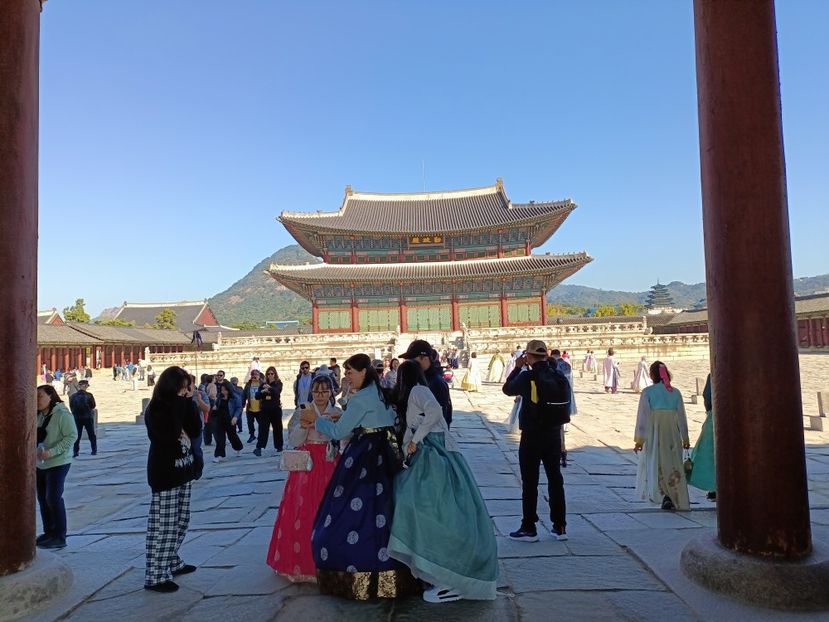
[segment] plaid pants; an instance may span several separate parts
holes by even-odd
[[[145,585],[155,585],[172,579],[172,572],[181,569],[185,564],[179,556],[178,552],[186,534],[190,518],[191,483],[189,482],[181,486],[170,490],[153,493],[149,512],[146,543],[146,558]]]

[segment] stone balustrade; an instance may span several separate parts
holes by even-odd
[[[259,357],[262,368],[274,365],[283,379],[293,379],[301,361],[307,360],[314,366],[327,363],[332,356],[341,363],[352,354],[363,352],[371,356],[393,356],[404,350],[411,339],[422,335],[402,335],[391,331],[374,333],[346,333],[227,337],[214,344],[211,349],[198,353],[198,361],[195,352],[151,354],[150,364],[159,370],[170,365],[183,365],[193,372],[214,372],[221,368],[230,376],[244,378],[253,355]],[[638,360],[642,355],[651,360],[662,358],[668,360],[709,358],[708,334],[650,334],[645,318],[631,318],[631,322],[581,323],[553,325],[468,329],[464,334],[466,351],[477,351],[484,369],[496,348],[505,354],[511,353],[517,345],[524,346],[529,339],[543,339],[549,347],[570,351],[573,361],[580,361],[588,349],[593,351],[600,362],[609,347],[613,347],[619,360]],[[430,334],[437,348],[442,348],[441,343],[454,343],[458,334],[448,334],[437,340]]]

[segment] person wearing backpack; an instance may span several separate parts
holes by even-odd
[[[535,525],[539,518],[536,514],[540,465],[543,463],[548,482],[548,494],[553,537],[558,540],[566,540],[566,507],[562,475],[560,469],[561,439],[561,426],[570,420],[570,386],[565,376],[549,363],[547,345],[541,340],[531,340],[522,356],[516,360],[515,369],[511,372],[503,386],[503,392],[509,396],[522,396],[519,414],[519,427],[521,431],[519,450],[519,463],[522,481],[522,521],[518,530],[509,534],[512,540],[531,542],[539,541]],[[527,364],[530,369],[522,369]]]
[[[73,447],[73,458],[78,457],[79,453],[82,430],[86,429],[91,448],[91,455],[97,455],[97,440],[94,425],[95,410],[97,406],[93,395],[88,392],[89,381],[84,379],[78,382],[78,391],[71,396],[69,400],[70,409],[75,421],[78,435]]]

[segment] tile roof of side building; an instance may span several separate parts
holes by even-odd
[[[471,189],[404,194],[353,192],[348,185],[341,208],[335,212],[283,212],[278,218],[288,229],[312,227],[317,230],[360,232],[373,232],[386,234],[443,233],[484,230],[500,227],[512,227],[526,223],[558,216],[561,222],[578,206],[570,199],[522,204],[512,203],[506,194],[500,179],[495,185]]]
[[[170,309],[176,313],[176,325],[178,330],[185,332],[191,331],[202,326],[218,326],[218,322],[209,307],[207,301],[186,301],[163,303],[131,303],[125,302],[118,310],[112,318],[134,322],[136,328],[141,328],[154,323],[159,313],[166,309]]]
[[[795,297],[794,301],[795,305],[795,312],[797,316],[816,313],[819,314],[825,314],[829,313],[829,293],[821,293]],[[686,310],[674,316],[670,323],[672,325],[678,325],[693,324],[707,322],[707,307],[702,309]]]

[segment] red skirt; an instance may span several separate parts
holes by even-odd
[[[290,473],[280,502],[266,561],[278,573],[295,582],[316,582],[316,570],[311,547],[311,534],[318,508],[337,464],[339,455],[332,462],[325,459],[327,444],[314,443],[304,445],[298,448],[310,451],[313,463],[312,471],[295,471]]]

